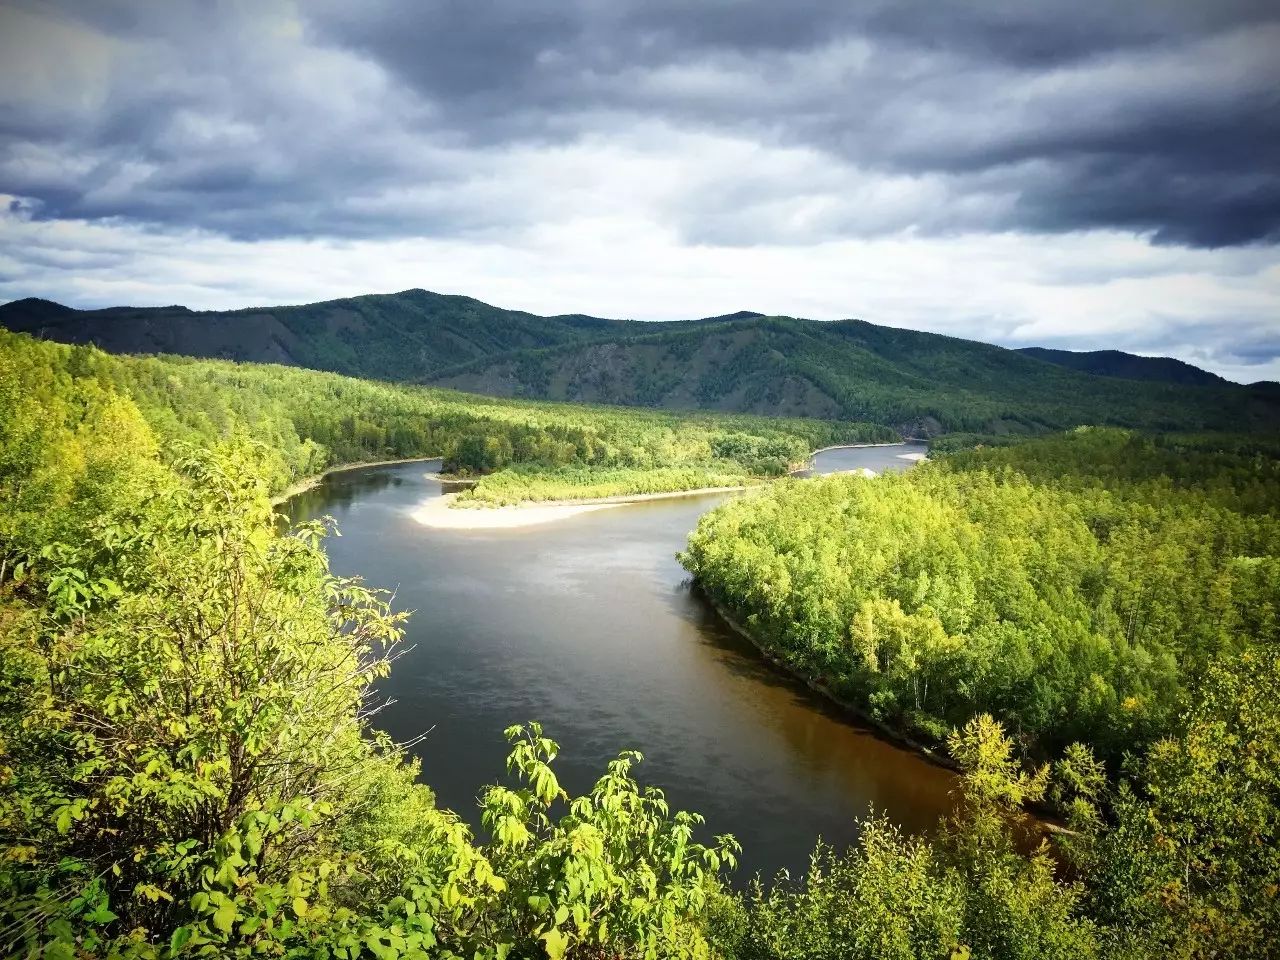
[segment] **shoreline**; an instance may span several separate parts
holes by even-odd
[[[861,707],[843,698],[819,680],[804,673],[773,652],[748,629],[737,621],[729,609],[694,578],[693,587],[709,603],[726,626],[749,643],[769,664],[805,686],[842,710],[853,720],[871,733],[901,748],[909,750],[926,761],[954,773],[960,773],[959,765],[949,756],[939,749],[923,743],[901,730],[871,716]],[[1047,834],[1074,835],[1074,831],[1064,825],[1059,814],[1040,804],[1030,803],[1023,805],[1021,813]]]
[[[319,473],[301,478],[282,490],[271,498],[271,506],[279,506],[291,498],[314,488],[327,477],[332,474],[370,467],[385,466],[442,460],[442,456],[428,456],[386,460],[345,463],[330,467]]]
[[[807,462],[811,462],[813,457],[820,453],[834,450],[876,448],[923,444],[927,446],[928,440],[912,438],[898,441],[874,443],[846,444],[838,444],[816,449],[812,451]]]
[[[646,494],[626,494],[595,498],[571,498],[540,501],[525,501],[515,505],[455,507],[456,493],[433,498],[414,510],[412,516],[422,525],[439,529],[510,529],[544,524],[606,507],[664,499],[718,493],[740,492],[769,484],[767,479],[759,484],[725,487],[711,487]],[[365,468],[442,460],[442,455],[339,464],[298,480],[272,497],[271,506],[277,507],[294,497],[316,487],[331,474]],[[928,441],[909,439],[891,442],[831,445],[812,451],[804,467],[790,470],[783,476],[792,477],[811,471],[813,456],[832,450],[907,446]],[[867,468],[854,468],[834,473],[857,473],[870,478],[878,475]],[[927,459],[927,454],[904,457],[913,460]],[[473,514],[470,520],[461,519],[453,514]],[[447,498],[446,506],[432,505]]]
[[[959,767],[951,758],[937,749],[914,739],[900,730],[873,717],[858,705],[841,697],[825,684],[801,671],[776,654],[735,618],[731,611],[694,578],[693,583],[698,593],[708,601],[719,617],[733,632],[747,641],[768,662],[845,712],[860,725],[868,728],[870,732],[915,753],[933,764],[953,772],[959,772]]]
[[[457,493],[450,493],[428,499],[411,512],[412,518],[421,525],[434,529],[477,530],[516,529],[542,525],[586,513],[631,504],[721,493],[735,493],[750,490],[754,486],[734,486],[705,488],[644,494],[627,494],[596,498],[582,498],[570,500],[529,501],[514,505],[465,507],[455,507]]]

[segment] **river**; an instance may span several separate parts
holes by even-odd
[[[526,529],[469,531],[427,529],[410,519],[411,510],[440,489],[426,474],[439,465],[419,462],[334,473],[281,508],[294,520],[332,515],[343,533],[326,545],[335,571],[395,590],[395,607],[414,611],[406,631],[407,652],[378,690],[395,701],[378,715],[378,723],[399,741],[428,734],[414,749],[440,802],[477,824],[476,793],[502,776],[507,724],[537,718],[563,747],[555,768],[571,793],[587,789],[618,750],[633,748],[645,753],[638,778],[664,788],[673,807],[704,813],[710,831],[733,833],[744,846],[739,884],[757,871],[802,870],[817,836],[841,846],[857,839],[857,821],[873,807],[910,832],[928,830],[949,807],[951,774],[853,724],[802,685],[781,675],[723,624],[691,586],[674,556],[701,514],[725,498],[723,494],[626,505]],[[814,469],[903,469],[912,463],[898,455],[913,448],[872,447],[829,451],[815,457]]]

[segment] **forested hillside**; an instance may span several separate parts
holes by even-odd
[[[786,662],[877,717],[936,738],[980,711],[1005,721],[1027,756],[1057,757],[1069,742],[1084,741],[1115,766],[1127,751],[1165,736],[1212,664],[1254,650],[1273,656],[1280,641],[1280,464],[1275,451],[1214,439],[1153,439],[1123,431],[1083,428],[1064,436],[954,454],[906,473],[875,478],[840,476],[776,487],[759,496],[727,503],[701,520],[683,560],[701,584]]]
[[[1188,363],[1170,357],[1145,357],[1114,350],[1074,351],[1034,347],[1019,349],[1023,354],[1068,368],[1096,375],[1134,380],[1155,381],[1198,386],[1227,386],[1229,382],[1218,376]]]
[[[537,471],[569,466],[585,470],[646,470],[655,466],[711,469],[738,477],[773,476],[806,459],[810,450],[833,443],[895,439],[892,431],[875,425],[588,407],[482,398],[443,390],[377,383],[305,370],[174,357],[117,357],[88,346],[71,347],[0,331],[0,373],[12,384],[23,406],[11,415],[36,430],[43,419],[34,412],[90,403],[93,397],[110,394],[139,412],[159,440],[207,447],[237,433],[264,442],[268,449],[260,468],[273,491],[331,465],[417,456],[443,456],[450,471],[484,474],[521,463]]]
[[[1189,393],[1181,384],[1188,374],[1141,377],[1149,382],[1117,379],[1110,368],[1085,373],[993,345],[849,320],[829,323],[738,313],[692,321],[655,324],[574,316],[544,317],[496,308],[470,299],[415,290],[300,306],[199,313],[176,308],[75,311],[46,301],[26,300],[0,306],[0,325],[59,341],[96,344],[115,353],[167,353],[280,363],[385,380],[410,380],[495,396],[877,422],[920,436],[960,431],[996,435],[1035,433],[1090,423],[1164,430],[1221,430],[1264,433],[1280,429],[1280,397],[1273,390],[1247,388],[1221,380]]]
[[[743,566],[726,566],[724,582],[769,615],[774,591],[804,629],[778,641],[847,664],[822,632],[846,585],[823,574],[830,550],[844,551],[850,582],[895,594],[853,610],[864,676],[886,665],[880,707],[951,711],[958,725],[946,742],[961,771],[957,810],[932,839],[908,838],[873,818],[852,851],[818,850],[807,876],[777,878],[735,895],[723,883],[738,848],[636,781],[638,754],[623,753],[584,795],[568,796],[556,776],[557,745],[535,724],[512,727],[508,776],[480,793],[485,838],[439,807],[402,750],[377,731],[371,683],[390,670],[403,619],[385,593],[329,572],[319,524],[279,530],[268,494],[315,458],[394,452],[393,444],[477,443],[492,434],[519,448],[586,460],[594,449],[627,449],[661,463],[723,440],[750,453],[768,438],[765,423],[492,402],[297,371],[209,362],[120,358],[6,334],[0,341],[0,955],[30,958],[471,958],[712,958],[735,960],[998,958],[1272,957],[1280,924],[1280,678],[1275,651],[1274,465],[1243,443],[1165,481],[1171,449],[1107,431],[963,456],[902,478],[789,481],[717,512],[694,540],[710,584],[715,537],[737,538]],[[1126,722],[1135,756],[1111,781],[1088,745],[1068,745],[1051,770],[1024,762],[1029,730],[1060,733],[1081,704],[1087,720]],[[1022,803],[1049,795],[1068,811],[1074,832],[1057,852],[1019,853],[1011,823]],[[993,670],[968,633],[1013,654],[1010,671]],[[830,426],[780,425],[774,439],[817,437]],[[1120,631],[1115,652],[1088,631],[1091,617]],[[1008,728],[979,712],[985,696],[1008,718]],[[1087,465],[1060,486],[1051,479],[1076,458]],[[1195,696],[1175,709],[1168,698],[1194,683]],[[1084,725],[1105,752],[1116,744]]]
[[[40,299],[24,299],[0,306],[0,327],[61,342],[94,345],[113,353],[160,353],[300,366],[383,380],[412,380],[442,367],[520,348],[543,347],[626,330],[632,323],[581,316],[545,317],[497,308],[470,298],[411,290],[393,294],[364,296],[311,304],[224,311],[193,311],[181,306],[153,308],[115,308],[81,311]]]
[[[1083,424],[1107,424],[1165,430],[1203,429],[1265,432],[1280,427],[1280,407],[1274,395],[1234,385],[1189,392],[1176,384],[1131,382],[1079,373],[992,345],[854,321],[822,323],[784,318],[756,318],[719,323],[679,326],[655,333],[588,345],[567,345],[480,361],[432,376],[432,382],[480,393],[672,407],[697,407],[818,417],[844,417],[892,424],[907,433],[926,435],[962,431],[988,434],[1031,433]]]

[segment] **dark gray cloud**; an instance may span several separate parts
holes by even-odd
[[[506,163],[511,153],[651,134],[654,153],[702,134],[809,156],[800,169],[755,170],[750,155],[712,171],[706,189],[671,200],[665,215],[689,242],[752,244],[888,234],[1119,229],[1171,246],[1218,247],[1280,243],[1280,8],[1271,0],[1154,0],[1132,3],[994,0],[964,5],[932,2],[597,0],[557,3],[449,0],[413,5],[377,0],[235,7],[117,1],[1,9],[0,132],[0,191],[26,198],[37,217],[107,219],[203,227],[241,238],[288,236],[487,235],[525,228],[545,214],[546,187]],[[42,54],[52,69],[74,57],[78,66],[60,78],[27,75]],[[797,196],[810,198],[803,218],[793,212]]]

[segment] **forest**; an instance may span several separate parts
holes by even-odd
[[[731,501],[702,519],[682,560],[703,588],[727,607],[767,648],[875,717],[937,741],[978,712],[988,712],[1005,724],[1028,759],[1052,759],[1072,742],[1085,741],[1113,767],[1128,750],[1164,737],[1212,663],[1253,650],[1272,650],[1280,639],[1280,459],[1250,450],[1210,446],[1211,439],[1179,441],[1108,429],[1084,428],[1015,445],[955,453],[904,474],[874,478],[839,476],[775,486],[757,496]]]
[[[914,435],[929,436],[962,431],[1016,436],[1042,433],[1086,423],[1163,431],[1230,430],[1264,434],[1280,427],[1280,404],[1270,388],[1206,380],[1193,386],[1151,377],[1135,356],[1130,358],[1140,369],[1121,368],[1122,376],[1099,376],[990,344],[857,321],[816,322],[786,317],[755,317],[667,324],[653,330],[616,332],[606,341],[570,342],[482,357],[428,374],[427,382],[483,393],[646,406],[690,407],[865,420],[890,424]]]
[[[269,498],[291,480],[338,461],[443,453],[471,471],[538,465],[571,482],[584,469],[736,465],[764,477],[786,465],[795,446],[879,434],[884,428],[507,403],[320,374],[218,362],[128,358],[8,336],[0,340],[0,954],[24,957],[659,958],[1270,957],[1280,925],[1280,668],[1276,656],[1275,460],[1247,443],[1160,439],[1094,429],[1006,447],[958,452],[902,478],[779,480],[714,512],[693,536],[685,559],[701,581],[800,669],[814,669],[888,716],[932,730],[961,769],[955,813],[930,837],[905,837],[873,814],[853,850],[817,849],[804,877],[763,878],[740,894],[727,885],[739,846],[640,781],[641,756],[624,751],[586,792],[571,797],[556,778],[554,733],[531,721],[511,726],[509,763],[480,794],[484,831],[475,834],[436,801],[404,749],[377,732],[373,684],[392,669],[404,620],[383,591],[328,569],[323,522],[280,530]],[[1027,852],[1016,823],[1028,801],[1055,803],[1072,831]]]
[[[81,311],[32,298],[0,305],[0,327],[70,343],[95,343],[112,353],[171,354],[284,364],[388,381],[417,382],[491,395],[589,403],[869,421],[921,436],[968,432],[1015,436],[1041,433],[1086,423],[1156,430],[1228,430],[1263,435],[1280,430],[1280,396],[1271,384],[1237,385],[1185,364],[1117,353],[1104,357],[1060,351],[1024,352],[981,342],[851,320],[824,322],[746,312],[711,318],[654,323],[569,315],[546,317],[495,307],[477,300],[417,289],[310,304],[199,312],[180,307],[128,308]]]
[[[445,390],[379,383],[301,369],[174,357],[118,357],[89,346],[69,346],[0,331],[4,377],[19,385],[21,408],[12,415],[33,425],[104,392],[128,398],[162,443],[180,442],[200,446],[237,433],[263,442],[270,451],[263,469],[273,492],[334,465],[413,457],[443,456],[446,470],[465,475],[489,473],[519,464],[526,467],[519,477],[570,466],[580,471],[609,470],[616,485],[620,471],[650,470],[655,467],[691,469],[690,482],[701,481],[697,471],[747,476],[775,476],[806,460],[810,450],[829,444],[894,440],[898,436],[887,427],[864,423],[767,418],[728,414],[677,413],[484,398]]]

